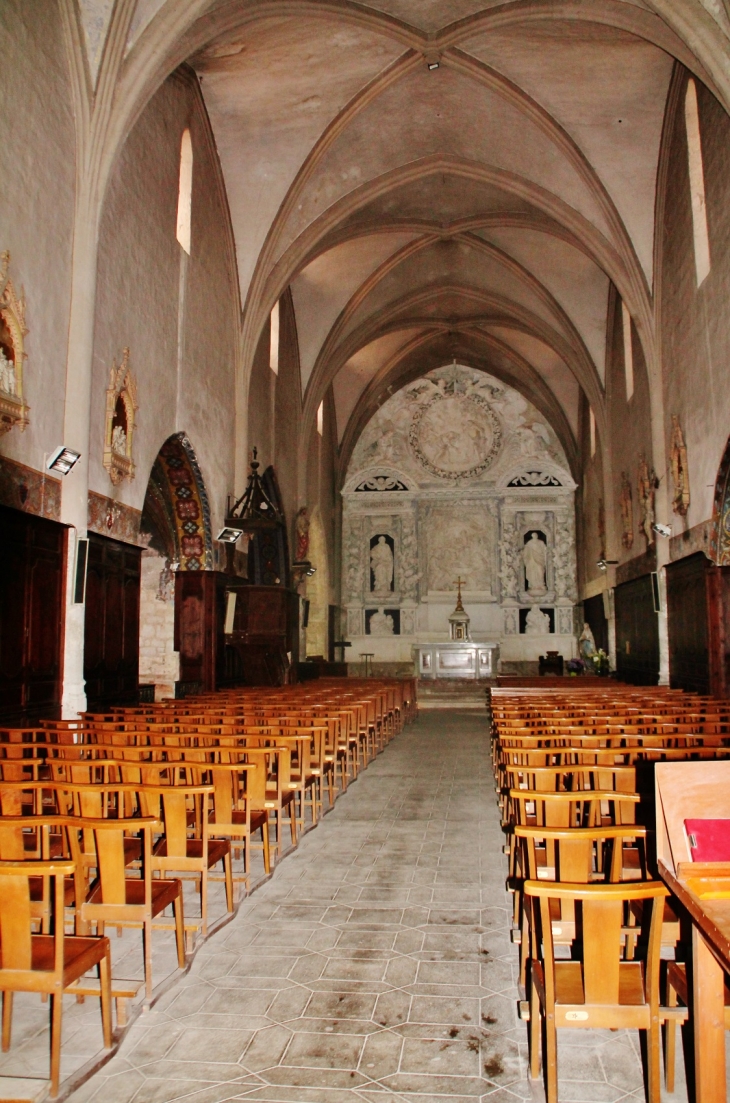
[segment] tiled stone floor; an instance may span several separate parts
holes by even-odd
[[[505,863],[490,765],[486,719],[475,711],[428,711],[389,746],[265,884],[245,902],[235,920],[200,949],[190,973],[132,1026],[118,1054],[71,1097],[72,1103],[158,1103],[183,1099],[203,1103],[243,1099],[282,1103],[471,1103],[489,1097],[495,1103],[542,1098],[541,1087],[526,1080],[526,1027],[517,1019],[517,948],[508,941],[510,901],[504,889]],[[560,1103],[608,1103],[644,1098],[636,1034],[573,1030],[559,1040]]]

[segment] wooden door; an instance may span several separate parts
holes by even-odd
[[[615,587],[616,661],[618,678],[631,684],[644,685],[657,685],[659,676],[659,646],[658,619],[654,607],[654,600],[651,573]]]
[[[111,704],[135,703],[138,695],[139,655],[139,628],[141,549],[92,533],[89,537],[89,551],[86,593],[84,673],[88,706],[92,711]]]
[[[0,529],[2,533],[3,569],[0,573],[0,720],[7,722],[23,722],[57,715],[60,706],[62,653],[63,607],[66,529],[58,523],[0,505]]]

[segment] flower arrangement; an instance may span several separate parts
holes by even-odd
[[[605,651],[601,648],[592,657],[592,662],[595,674],[602,676],[607,676],[610,672],[610,665],[608,656]]]
[[[585,670],[585,664],[580,658],[574,658],[567,661],[566,668],[569,676],[577,676],[583,674]]]

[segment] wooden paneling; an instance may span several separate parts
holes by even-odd
[[[659,675],[659,651],[658,620],[654,605],[651,573],[615,587],[616,646],[616,661],[618,678],[631,684],[644,685],[657,685]]]
[[[673,687],[721,696],[730,696],[730,568],[716,566],[700,552],[669,564],[666,569],[667,589],[670,683]]]
[[[65,551],[66,528],[58,523],[0,506],[0,529],[2,533],[3,570],[0,574],[0,720],[18,722],[56,714],[60,705]]]
[[[288,679],[290,666],[286,653],[293,651],[292,640],[296,635],[297,597],[281,586],[255,586],[240,578],[219,572],[178,572],[176,576],[175,647],[180,653],[180,681],[178,692],[182,694],[238,685],[278,685]],[[236,605],[232,633],[224,633],[228,593],[236,593]]]
[[[92,711],[116,703],[135,703],[138,695],[141,549],[90,532],[86,594],[84,672],[88,706]]]
[[[708,622],[707,575],[711,564],[702,552],[666,565],[670,683],[672,687],[705,694],[710,692],[709,629]]]

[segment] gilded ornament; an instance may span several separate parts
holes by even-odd
[[[136,398],[136,385],[129,364],[129,349],[125,347],[119,367],[114,361],[110,370],[110,380],[106,395],[106,416],[103,464],[108,471],[113,484],[117,485],[126,478],[133,479],[135,474],[132,451],[135,415],[138,408]]]
[[[11,257],[9,251],[0,253],[0,435],[8,432],[17,424],[23,432],[28,422],[29,408],[23,399],[23,375],[24,361],[27,355],[24,350],[24,337],[29,333],[25,325],[25,303],[22,289],[18,297],[8,275]]]

